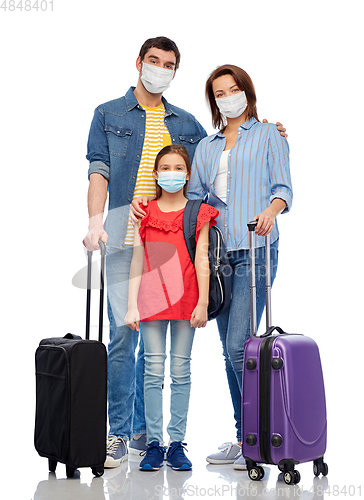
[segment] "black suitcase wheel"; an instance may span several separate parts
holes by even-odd
[[[298,470],[295,470],[294,473],[294,484],[298,484],[300,482],[301,478],[300,474]]]
[[[92,473],[93,473],[95,477],[101,477],[104,473],[104,467],[102,466],[98,466],[100,467],[93,467],[92,469]]]
[[[314,461],[313,468],[314,475],[317,477],[321,474],[325,477],[328,473],[328,465],[323,461],[323,457],[320,457],[320,458]]]
[[[325,462],[323,465],[323,467],[321,471],[323,476],[327,476],[328,472],[328,466]]]
[[[48,463],[49,471],[51,472],[55,472],[56,470],[57,465],[57,461],[52,459],[48,459]]]
[[[248,471],[249,478],[254,481],[258,481],[262,479],[264,477],[265,473],[263,467],[259,466],[255,466],[251,468]]]
[[[73,478],[75,474],[76,469],[68,465],[66,465],[66,474],[67,478]]]

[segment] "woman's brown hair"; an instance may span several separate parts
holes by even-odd
[[[209,77],[206,83],[205,94],[211,110],[212,117],[212,121],[214,128],[219,129],[225,128],[226,124],[226,121],[223,115],[221,114],[216,102],[212,87],[214,80],[224,75],[229,74],[233,77],[238,87],[241,91],[245,91],[247,101],[248,119],[254,117],[259,121],[257,113],[255,88],[249,75],[242,69],[236,66],[227,64],[219,67],[214,70]]]
[[[158,166],[160,162],[163,157],[168,154],[177,154],[181,156],[184,160],[186,165],[187,170],[187,174],[191,174],[191,164],[189,155],[187,150],[184,145],[176,144],[174,145],[170,145],[163,148],[159,151],[156,157],[154,165],[154,171],[157,172]],[[160,198],[162,191],[156,179],[156,199]],[[188,195],[187,194],[188,186],[188,182],[184,185],[183,192],[184,196]]]

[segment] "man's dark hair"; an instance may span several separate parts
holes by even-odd
[[[161,36],[159,37],[151,38],[145,41],[140,50],[139,56],[143,62],[144,57],[149,50],[153,47],[163,50],[167,52],[172,51],[175,53],[176,59],[175,69],[179,68],[180,58],[180,53],[177,46],[173,41],[166,37]]]

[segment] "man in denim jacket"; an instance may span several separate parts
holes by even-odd
[[[89,181],[88,205],[89,213],[89,231],[83,242],[89,251],[98,249],[99,238],[107,244],[106,273],[107,277],[108,313],[110,325],[110,340],[108,348],[108,396],[110,433],[108,439],[106,467],[116,467],[128,456],[127,440],[131,440],[129,444],[129,452],[138,454],[145,449],[145,426],[143,388],[144,382],[144,348],[141,340],[136,362],[135,353],[139,338],[139,332],[130,330],[123,321],[128,306],[128,280],[133,247],[125,244],[129,213],[129,206],[133,198],[146,130],[146,112],[142,106],[155,107],[163,103],[165,109],[164,120],[171,144],[183,144],[187,149],[192,161],[195,149],[200,140],[207,135],[204,129],[191,114],[168,103],[162,96],[164,78],[172,79],[179,64],[180,54],[174,42],[163,36],[145,41],[136,62],[139,73],[137,87],[131,87],[123,97],[98,106],[95,110],[88,139]],[[144,69],[158,73],[155,82],[148,72],[143,80],[143,63],[149,65]],[[103,215],[107,197],[109,192],[108,213],[104,230]]]

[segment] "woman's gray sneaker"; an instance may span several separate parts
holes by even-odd
[[[128,454],[127,441],[120,437],[113,435],[109,435],[107,440],[107,444],[106,459],[104,466],[106,468],[115,468],[119,466],[122,462],[128,459]]]
[[[233,467],[236,470],[241,470],[246,471],[247,469],[246,461],[245,460],[243,456],[242,455],[234,462]]]
[[[129,442],[129,453],[133,455],[140,455],[141,452],[146,452],[148,448],[147,444],[146,443],[146,434],[134,434],[132,439]]]
[[[209,463],[214,464],[233,464],[241,455],[241,447],[239,444],[235,444],[228,442],[220,446],[219,449],[220,451],[214,454],[209,455],[206,459]]]

